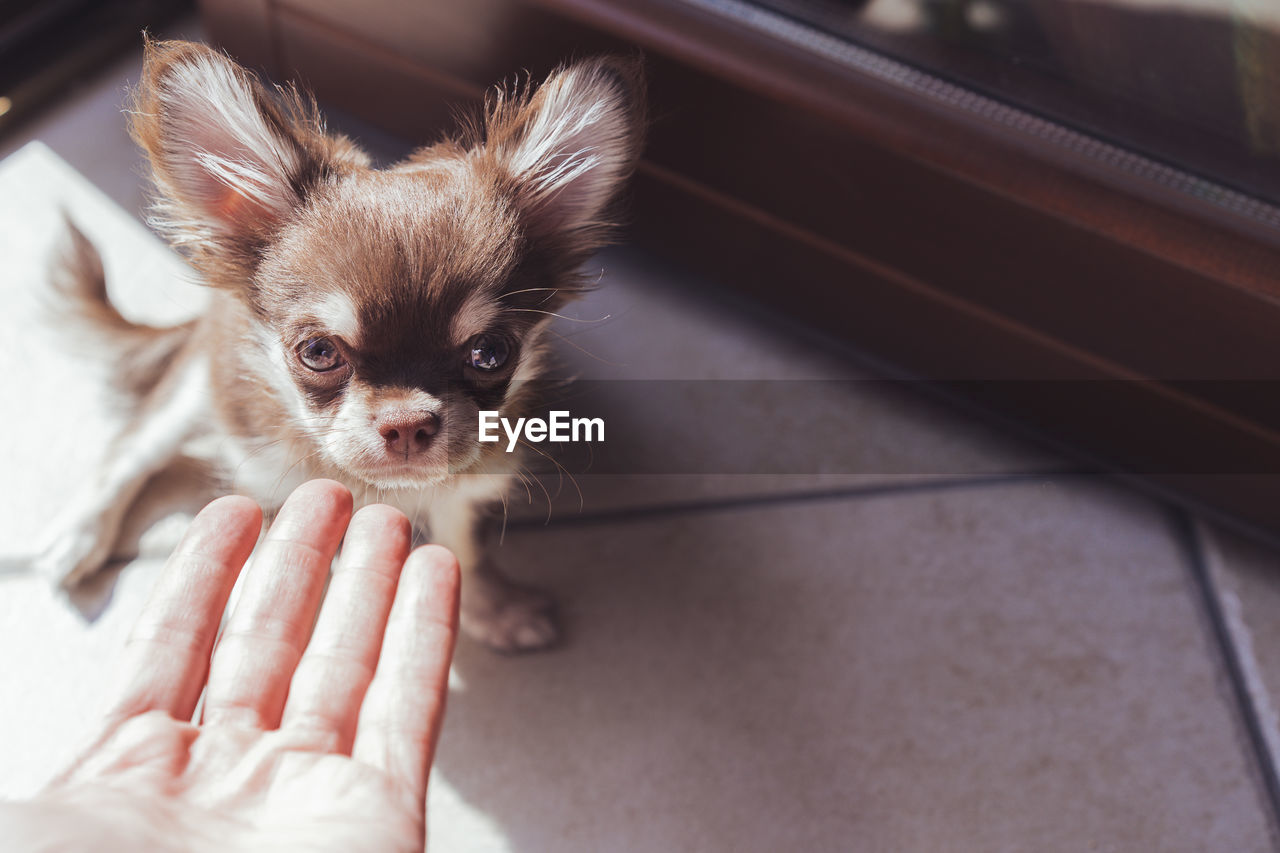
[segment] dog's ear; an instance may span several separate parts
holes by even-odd
[[[146,48],[142,79],[132,111],[131,132],[149,156],[157,186],[165,198],[157,205],[160,223],[177,242],[260,241],[296,209],[310,186],[323,179],[331,165],[319,120],[312,106],[293,90],[284,91],[279,99],[270,98],[254,76],[222,54],[202,45],[186,42],[150,42]]]
[[[488,102],[484,122],[484,150],[510,182],[531,235],[568,252],[588,252],[604,244],[613,223],[609,213],[620,188],[635,167],[642,144],[644,119],[644,83],[639,60],[604,56],[557,69],[534,92],[496,92]]]

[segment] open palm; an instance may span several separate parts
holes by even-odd
[[[446,549],[428,545],[410,553],[411,530],[403,514],[384,506],[366,507],[352,517],[351,495],[336,482],[314,481],[299,488],[284,505],[246,572],[241,595],[219,638],[219,623],[239,570],[252,551],[261,523],[260,510],[245,498],[222,498],[199,514],[167,567],[127,646],[118,689],[96,737],[75,763],[32,806],[60,824],[61,838],[97,850],[409,851],[423,849],[426,781],[442,717],[457,623],[457,563]],[[51,840],[29,810],[18,824],[36,850]],[[347,538],[325,597],[325,582],[345,529]],[[202,719],[190,722],[203,693]]]

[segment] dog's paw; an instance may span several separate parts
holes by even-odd
[[[556,643],[559,633],[554,611],[554,599],[543,591],[516,586],[492,574],[474,574],[464,579],[460,612],[461,630],[473,639],[498,652],[513,653],[536,651],[548,648]]]
[[[71,524],[54,526],[54,532],[38,552],[32,564],[34,570],[53,585],[68,588],[73,587],[99,570],[108,562],[114,542],[111,533],[93,522],[84,520]]]

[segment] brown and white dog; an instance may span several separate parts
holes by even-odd
[[[313,104],[290,88],[270,95],[247,70],[199,43],[150,43],[132,114],[132,132],[149,157],[158,193],[154,223],[214,290],[209,310],[183,327],[161,329],[131,324],[109,303],[98,254],[76,233],[60,286],[119,362],[119,383],[131,402],[132,421],[117,439],[107,465],[60,519],[36,565],[62,585],[75,584],[107,561],[129,507],[150,477],[182,455],[215,455],[231,489],[248,493],[270,509],[306,478],[329,477],[346,483],[360,502],[384,501],[402,508],[418,528],[455,551],[465,571],[462,628],[494,649],[521,650],[547,646],[557,635],[546,595],[505,582],[481,542],[484,517],[508,490],[522,461],[499,445],[478,442],[477,413],[483,409],[522,414],[525,381],[545,377],[544,332],[555,310],[584,289],[578,268],[611,234],[610,209],[637,159],[642,137],[643,87],[635,61],[597,58],[561,67],[539,86],[494,92],[473,127],[381,171],[348,138],[326,133]]]

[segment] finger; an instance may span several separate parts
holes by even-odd
[[[411,527],[403,513],[385,505],[363,507],[352,519],[316,625],[291,684],[281,727],[302,728],[332,735],[335,750],[349,754],[360,707],[377,665],[381,643],[402,567],[410,551]]]
[[[262,512],[249,498],[230,496],[213,501],[196,516],[169,560],[129,637],[123,654],[119,693],[108,713],[129,716],[153,710],[165,711],[177,719],[190,720],[204,684],[216,635],[231,590],[260,533]]]
[[[457,635],[459,578],[457,559],[446,549],[431,544],[413,551],[404,567],[388,622],[377,667],[360,712],[352,755],[358,760],[381,769],[413,795],[417,803],[424,804],[427,778],[444,714],[449,668]]]
[[[270,729],[278,725],[292,675],[309,636],[331,563],[352,513],[352,497],[345,487],[333,481],[317,480],[304,483],[287,499],[247,569],[240,596],[213,653],[204,708],[204,722]]]

